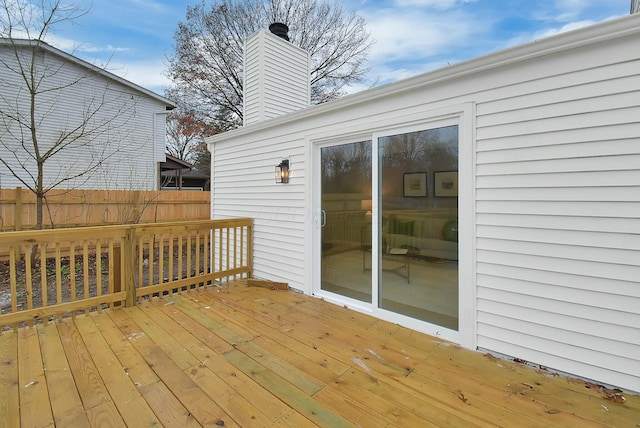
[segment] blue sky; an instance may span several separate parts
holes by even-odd
[[[341,2],[346,10],[353,10],[364,17],[375,42],[369,57],[369,72],[367,82],[349,91],[356,92],[376,84],[384,84],[493,52],[573,29],[629,14],[630,0],[532,0],[528,1],[488,0],[347,0]],[[97,65],[106,65],[110,71],[146,88],[161,94],[171,83],[163,74],[166,64],[166,56],[173,51],[173,36],[179,21],[184,21],[187,6],[197,4],[200,0],[76,0],[80,6],[90,8],[87,14],[70,24],[58,25],[47,42]]]

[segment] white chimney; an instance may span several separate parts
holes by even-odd
[[[287,34],[288,30],[286,25],[277,23],[270,25],[271,33],[262,29],[248,38],[244,44],[244,57],[243,120],[245,126],[305,108],[310,105],[310,60],[308,52],[289,43]]]

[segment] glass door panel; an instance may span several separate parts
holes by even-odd
[[[380,250],[379,258],[378,307],[455,330],[458,330],[458,184],[457,180],[458,160],[458,125],[451,126],[383,137],[378,140],[379,168],[378,182],[380,199],[379,224]]]
[[[322,212],[321,289],[368,303],[372,302],[371,258],[372,241],[371,224],[371,173],[372,169],[371,158],[371,141],[366,141],[321,148],[321,206]]]

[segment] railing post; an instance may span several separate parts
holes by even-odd
[[[112,256],[114,261],[113,266],[113,271],[109,274],[113,276],[113,292],[118,293],[122,291],[122,274],[123,258],[121,248],[122,250],[122,243],[113,246],[113,252]],[[121,302],[119,301],[114,303],[114,306],[121,306]]]
[[[131,307],[136,305],[136,288],[134,270],[136,262],[135,258],[137,254],[134,230],[134,226],[128,228],[124,237],[121,254],[122,256],[121,265],[123,268],[123,275],[126,292],[126,307]]]
[[[14,231],[21,231],[22,229],[22,189],[21,187],[16,187],[15,192],[14,216]]]
[[[248,274],[248,278],[253,278],[253,219],[251,219],[248,227],[247,236],[247,262],[249,270]]]

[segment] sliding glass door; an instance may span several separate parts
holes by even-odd
[[[452,329],[458,330],[458,125],[450,126],[382,137],[378,139],[378,151],[379,227],[380,250],[379,255],[380,274],[378,278],[378,307]]]
[[[371,228],[371,141],[337,145],[321,148],[321,207],[322,213],[321,246],[321,289],[364,302],[372,303],[371,260],[372,239]]]
[[[321,290],[368,304],[374,311],[381,309],[458,331],[458,192],[459,134],[458,125],[451,126],[414,128],[409,132],[381,136],[372,141],[326,146],[320,147],[321,205]]]

